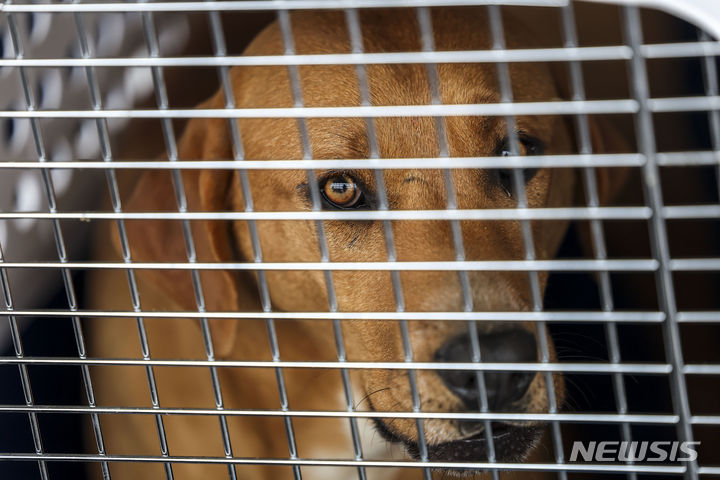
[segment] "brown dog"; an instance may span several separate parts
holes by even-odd
[[[564,390],[560,375],[548,386],[542,373],[485,373],[490,411],[548,412],[548,387],[561,404]],[[397,308],[391,277],[388,271],[334,271],[332,277],[339,311],[393,312]],[[296,119],[239,119],[245,158],[254,160],[302,159],[303,149]],[[416,374],[422,412],[477,412],[479,398],[474,373],[421,370]],[[304,262],[321,260],[314,221],[257,221],[263,262]],[[433,157],[439,155],[436,122],[430,117],[376,119],[378,149],[382,158]],[[329,302],[323,271],[269,271],[265,275],[273,312],[327,311]],[[254,211],[308,211],[313,205],[305,171],[248,171]],[[366,68],[373,105],[429,104],[432,98],[424,65],[374,65]],[[196,221],[191,228],[199,262],[250,262],[257,257],[247,222]],[[323,225],[332,262],[387,261],[382,221],[328,221]],[[483,424],[434,419],[423,422],[430,461],[487,461]],[[399,261],[453,261],[456,255],[449,221],[396,221],[392,226]],[[514,260],[526,258],[519,221],[462,221],[462,236],[467,260]],[[389,209],[445,209],[448,201],[441,170],[385,170],[384,177]],[[348,360],[400,362],[406,357],[397,321],[366,320],[342,322]],[[463,298],[457,272],[405,272],[400,273],[404,306],[407,311],[463,311]],[[528,278],[524,272],[481,272],[469,272],[472,302],[476,311],[527,311],[533,307]],[[231,79],[238,108],[293,107],[293,101],[287,67],[232,68]],[[229,431],[234,457],[289,458],[283,419],[275,416],[229,416]],[[410,321],[408,326],[414,361],[470,361],[468,326],[459,322]],[[221,368],[218,372],[225,408],[280,410],[275,371],[261,368]],[[189,211],[245,211],[239,173],[230,170],[183,171]],[[363,118],[307,120],[313,158],[369,158],[370,145]],[[509,148],[504,120],[498,117],[450,117],[445,120],[450,156],[502,155]],[[291,410],[346,410],[340,375],[334,370],[287,369],[283,370]],[[307,66],[299,69],[304,105],[312,107],[360,105],[360,96],[353,66]],[[153,372],[161,407],[216,408],[207,367],[154,367]],[[517,197],[507,170],[453,170],[458,209],[514,208]],[[533,362],[541,359],[535,323],[479,324],[478,337],[485,362]],[[215,359],[272,360],[264,320],[210,319]],[[188,258],[179,221],[127,221],[127,232],[133,261],[186,262]],[[378,412],[413,411],[407,371],[370,368],[353,373],[354,396],[367,408]],[[440,93],[444,104],[499,102],[495,65],[445,64],[438,66]],[[377,207],[379,189],[371,170],[335,171],[315,171],[326,210],[369,210]],[[171,456],[225,456],[216,416],[170,415],[162,417]],[[317,320],[276,322],[281,360],[338,360],[331,323]],[[374,11],[361,13],[365,51],[419,51],[420,39],[413,11]],[[256,274],[226,270],[200,272],[207,311],[261,311]],[[350,48],[343,15],[335,12],[295,12],[291,16],[295,47],[299,54],[348,52]],[[189,270],[150,270],[138,272],[140,306],[144,310],[198,310]],[[437,50],[486,49],[493,44],[483,10],[443,9],[432,12]],[[299,458],[353,458],[347,419],[293,418]],[[145,319],[151,358],[207,359],[207,355],[196,320]],[[155,417],[147,415],[111,415],[101,418],[108,454],[160,455]],[[526,155],[575,152],[571,123],[559,117],[518,116],[516,122],[520,151]],[[100,405],[151,406],[145,367],[94,367]],[[181,140],[180,156],[182,160],[234,158],[226,119],[197,119],[190,122]],[[567,168],[526,171],[528,204],[532,207],[568,206],[574,204],[576,174]],[[546,64],[513,64],[510,69],[515,101],[546,101],[565,96],[562,84]],[[494,423],[495,450],[499,462],[533,459],[544,428],[537,422]],[[401,458],[392,443],[418,456],[418,434],[414,419],[377,419],[376,424],[382,438],[363,439],[366,459]],[[142,358],[134,322],[110,318],[99,321],[92,333],[95,357]],[[124,209],[128,211],[177,211],[173,186],[167,171],[146,171]],[[92,283],[95,308],[131,310],[123,275],[101,272]],[[552,259],[566,230],[567,221],[531,223],[537,259]],[[284,50],[279,26],[273,23],[250,44],[246,55],[282,54]],[[113,478],[162,478],[162,463],[112,463]],[[225,466],[191,463],[173,465],[175,479],[227,478]],[[290,467],[238,466],[239,478],[262,479],[291,478]],[[534,41],[527,28],[505,18],[508,46],[525,45]],[[352,478],[354,468],[302,467],[307,478]],[[419,468],[370,470],[370,478],[419,478]],[[610,172],[599,169],[600,200],[605,201],[614,191]],[[594,149],[601,152],[615,138],[593,123]],[[222,108],[225,103],[220,91],[201,108]],[[547,273],[539,273],[540,287],[544,291]]]

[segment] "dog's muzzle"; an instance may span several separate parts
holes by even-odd
[[[494,422],[490,424],[490,436],[486,430],[486,423],[479,421],[457,422],[458,430],[468,437],[427,445],[427,459],[432,462],[455,462],[464,463],[489,461],[491,451],[498,462],[512,462],[523,461],[542,436],[542,425],[523,425]],[[485,371],[481,375],[475,370],[437,370],[438,374],[449,391],[459,399],[465,412],[477,412],[483,409],[481,394],[483,386],[488,412],[524,411],[524,401],[536,372],[507,371]],[[471,363],[479,351],[481,363],[531,363],[537,361],[537,349],[534,335],[526,330],[516,328],[478,334],[476,347],[467,333],[453,338],[442,346],[435,354],[436,361],[444,363]],[[390,430],[385,422],[375,419],[376,428],[386,440],[403,444],[411,457],[421,459],[421,453],[417,442],[403,437]],[[494,447],[489,449],[488,436]],[[478,381],[482,378],[484,386]]]
[[[494,456],[496,462],[516,462],[524,460],[542,436],[542,426],[517,426],[500,423],[492,423],[491,427]],[[490,460],[487,436],[482,426],[478,425],[482,431],[465,439],[455,440],[427,446],[427,459],[431,462],[442,462],[465,463],[487,462]],[[376,428],[383,438],[393,443],[402,443],[410,456],[417,461],[421,459],[420,449],[417,442],[399,436],[390,430],[382,420],[374,419]]]
[[[493,363],[529,363],[537,361],[537,349],[534,335],[526,330],[513,329],[478,335],[477,346],[480,362]],[[499,371],[487,371],[482,374],[485,389],[488,411],[509,411],[526,393],[537,372]],[[479,375],[477,371],[457,370],[439,370],[439,375],[448,389],[461,400],[467,411],[478,411],[482,408]],[[463,334],[452,339],[436,352],[435,361],[446,363],[473,363],[474,349],[469,334]]]

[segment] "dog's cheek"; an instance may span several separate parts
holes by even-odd
[[[403,353],[398,322],[393,320],[344,321],[342,327],[349,361],[403,362]],[[400,370],[375,368],[355,371],[355,377],[360,383],[364,402],[373,410],[386,412],[397,411],[412,411],[412,397],[407,372]],[[414,420],[408,419],[385,419],[381,420],[393,434],[408,439],[417,439]]]
[[[260,242],[260,249],[263,261],[288,263],[301,262],[320,262],[320,252],[317,244],[314,223],[307,221],[257,221],[256,226]],[[265,275],[274,308],[287,311],[327,311],[329,306],[326,286],[323,271],[286,271],[267,271]],[[254,253],[249,228],[245,226],[245,234],[238,237],[244,258],[253,259]]]
[[[341,323],[347,351],[348,360],[363,362],[398,362],[403,360],[401,337],[398,322],[394,320],[355,320]],[[384,372],[386,370],[368,370],[366,378],[371,379],[375,371]]]
[[[349,359],[355,360],[354,355],[360,354],[362,360],[402,362],[404,355],[398,321],[365,321],[344,323],[345,340],[348,345]],[[412,390],[407,372],[402,370],[377,369],[358,372],[361,379],[365,395],[369,395],[370,403],[375,411],[412,411],[413,407]],[[435,352],[444,341],[458,331],[459,326],[452,322],[410,322],[409,328],[413,351],[413,360],[423,362],[432,361]],[[416,371],[417,390],[420,394],[421,410],[425,412],[437,412],[456,411],[461,408],[460,401],[449,392],[435,371]],[[424,421],[427,441],[432,444],[460,437],[454,421],[436,419]],[[395,434],[410,440],[417,441],[417,427],[414,419],[387,419],[384,424]]]
[[[569,207],[573,205],[576,177],[575,172],[567,169],[553,169],[552,174],[548,174],[545,200],[536,206],[540,207]],[[569,226],[569,220],[561,221],[536,221],[532,222],[534,242],[537,256],[540,259],[552,258],[556,254]]]
[[[543,372],[538,372],[535,377],[529,388],[527,396],[527,402],[523,409],[526,413],[549,413],[549,404],[548,389],[546,381],[546,376]],[[551,374],[551,383],[554,390],[556,409],[562,408],[565,398],[565,383],[562,374]],[[534,424],[537,422],[520,422],[518,424]]]
[[[374,370],[365,372],[363,378],[364,389],[369,398],[373,410],[385,412],[412,412],[413,406],[409,379],[407,372],[398,370]],[[418,437],[415,419],[399,418],[384,418],[383,422],[386,428],[395,435],[408,440],[417,441]]]
[[[268,271],[265,275],[274,308],[284,311],[328,311],[328,300],[327,293],[324,287],[324,279],[321,272],[293,271]]]
[[[341,311],[386,312],[391,312],[396,310],[392,279],[390,272],[384,271],[336,271],[332,274],[338,303],[338,307]]]
[[[327,310],[327,300],[326,293],[323,288],[319,288],[318,285],[323,285],[322,272],[311,272],[283,271],[275,272],[271,271],[264,274],[274,308],[289,311],[320,311]],[[236,242],[234,246],[237,258],[249,261],[256,257],[249,226],[247,222],[234,222],[233,231]],[[273,246],[263,249],[264,245],[261,241],[261,250],[263,261],[297,261],[293,258],[277,258],[278,254]],[[257,222],[257,227],[260,237],[281,238],[281,233],[274,231],[274,226]],[[247,287],[257,290],[261,282],[256,272],[254,271],[255,285]],[[288,242],[277,242],[287,246]]]

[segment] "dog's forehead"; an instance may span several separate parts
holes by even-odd
[[[366,53],[423,51],[423,41],[415,9],[400,8],[398,9],[373,9],[361,10],[358,17],[361,34],[361,47]],[[437,51],[448,50],[489,49],[493,46],[491,29],[486,9],[477,7],[471,8],[444,8],[432,9],[432,40]],[[340,11],[294,11],[291,16],[291,25],[295,51],[300,54],[347,53],[353,50],[346,16]],[[509,49],[532,43],[536,35],[525,20],[505,13],[503,22],[504,38]],[[278,26],[274,24],[269,30],[277,30]]]
[[[313,158],[367,158],[375,154],[383,158],[438,157],[441,151],[436,119],[429,117],[407,117],[374,118],[376,144],[371,144],[366,122],[363,118],[312,118],[307,121]],[[363,66],[370,103],[379,106],[399,106],[432,104],[433,100],[427,66],[422,64],[372,64]],[[355,65],[300,65],[299,76],[303,104],[308,107],[340,107],[362,105],[363,97]],[[475,104],[500,102],[495,64],[459,63],[437,64],[440,101],[444,104]],[[402,9],[397,11],[379,10],[362,11],[360,15],[365,52],[420,51],[422,47],[416,16],[412,11]],[[352,52],[345,16],[340,12],[309,12],[297,11],[290,16],[295,50],[297,54],[321,54]],[[284,66],[242,68],[234,70],[237,104],[243,108],[289,107],[294,104],[289,72]],[[433,9],[434,40],[438,50],[486,49],[491,46],[488,22],[483,9],[475,10]],[[492,155],[505,135],[504,119],[497,117],[446,117],[448,153],[453,156]],[[249,156],[258,159],[297,158],[303,154],[296,121],[276,119],[241,122]],[[515,101],[551,100],[557,93],[548,68],[537,64],[514,64],[510,66]],[[244,54],[249,55],[283,54],[285,48],[278,24],[273,24],[255,39]],[[549,140],[549,123],[539,118],[518,118],[516,126],[545,141]],[[510,22],[506,27],[509,47],[516,36],[528,33]],[[267,131],[275,132],[270,142]]]
[[[416,13],[411,9],[370,9],[360,11],[361,48],[365,53],[418,52],[424,50]],[[291,14],[292,46],[296,54],[303,55],[344,54],[354,52],[345,14],[335,11],[296,11]],[[431,100],[425,64],[395,64],[391,62],[362,66],[367,71],[369,92],[372,102],[377,105],[426,104]],[[441,8],[432,10],[432,40],[436,51],[488,50],[494,46],[485,8]],[[442,102],[447,103],[479,103],[498,100],[495,63],[450,63],[438,65]],[[331,102],[343,105],[360,103],[357,72],[354,65],[309,65],[300,67],[300,78],[303,85],[303,101],[309,105],[326,106]],[[513,82],[520,88],[513,88],[515,97],[520,98],[526,95],[547,97],[553,92],[545,91],[550,84],[547,68],[538,64],[511,64],[510,71]],[[274,22],[255,39],[245,51],[245,55],[281,55],[287,51],[278,23]],[[519,20],[506,14],[504,24],[504,36],[508,49],[531,45],[536,35]],[[316,83],[307,86],[306,77]],[[531,82],[544,77],[544,82]],[[532,88],[525,88],[529,82]]]

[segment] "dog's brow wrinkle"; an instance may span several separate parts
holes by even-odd
[[[363,136],[354,132],[344,133],[341,131],[334,131],[333,135],[342,140],[342,145],[348,152],[356,154],[360,158],[367,158],[369,155]]]

